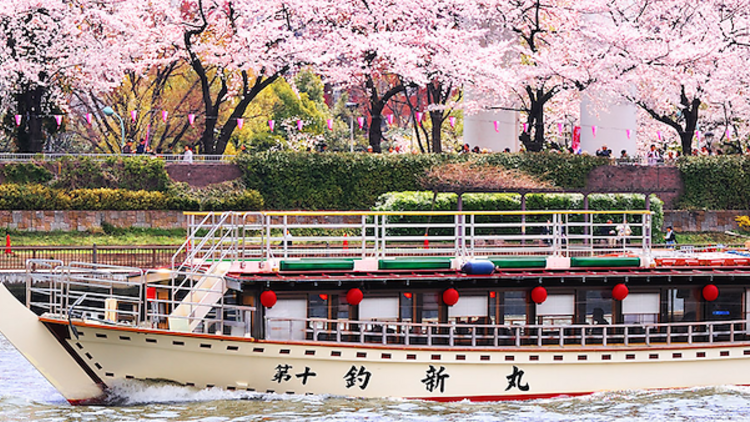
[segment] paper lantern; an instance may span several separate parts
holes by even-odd
[[[363,292],[358,288],[352,288],[347,292],[346,297],[347,303],[348,303],[353,306],[360,304],[363,299]]]
[[[539,304],[544,303],[542,302],[546,301],[548,295],[547,291],[544,287],[538,286],[533,289],[531,293],[531,298],[534,303]]]
[[[326,294],[320,294],[318,295],[321,300],[326,301],[328,300],[329,296]]]
[[[613,287],[612,292],[612,297],[617,300],[621,301],[625,299],[629,293],[629,289],[628,288],[625,284],[621,283],[618,284]]]
[[[277,302],[277,298],[276,294],[272,291],[268,290],[261,293],[260,298],[261,304],[265,307],[269,308],[273,307],[276,303]]]
[[[443,292],[442,298],[444,303],[449,306],[453,306],[454,305],[458,302],[459,298],[459,294],[456,289],[452,288],[449,288]]]
[[[405,298],[410,299],[412,299],[413,296],[411,292],[406,292],[403,294]]]
[[[717,299],[719,294],[719,290],[718,290],[717,286],[713,285],[714,284],[709,284],[704,287],[702,291],[703,298],[707,301],[713,301]]]

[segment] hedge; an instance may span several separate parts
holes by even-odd
[[[418,192],[391,192],[381,196],[373,210],[378,211],[453,211],[457,209],[457,194],[439,194],[433,204],[433,192],[420,191]],[[521,195],[503,193],[501,194],[464,194],[462,204],[463,211],[521,211]],[[583,194],[527,194],[526,199],[526,210],[583,210]],[[644,195],[626,194],[591,194],[589,198],[589,209],[598,211],[619,210],[645,210],[645,200]],[[663,202],[652,195],[650,203],[652,214],[652,233],[655,235],[661,232],[664,217],[663,212]],[[594,215],[593,223],[605,223],[609,218],[616,222],[623,217],[620,213]],[[414,218],[409,216],[409,222],[439,222],[452,223],[451,217],[441,220],[435,217]],[[526,221],[532,223],[542,223],[548,216],[527,216]],[[503,216],[503,222],[520,222],[520,216]],[[402,232],[418,236],[418,231],[423,229]],[[488,222],[491,218],[483,217],[476,222]],[[389,217],[390,220],[398,221],[404,217]],[[491,234],[509,233],[509,230],[501,231]],[[433,234],[449,234],[436,230]],[[639,235],[638,230],[634,230],[634,235]]]
[[[9,210],[141,210],[226,211],[230,210],[243,211],[256,211],[263,208],[263,199],[257,191],[226,188],[223,195],[216,196],[213,191],[182,189],[178,192],[174,190],[169,192],[101,188],[93,189],[78,189],[67,191],[40,185],[23,185],[7,183],[0,185],[0,209]]]
[[[243,173],[243,180],[248,187],[260,191],[270,209],[334,209],[338,210],[369,209],[381,194],[391,191],[405,191],[421,189],[418,180],[430,167],[436,164],[472,160],[480,164],[494,165],[521,170],[565,188],[584,188],[587,175],[596,166],[609,164],[606,158],[553,153],[443,155],[429,154],[413,154],[319,153],[267,152],[256,154],[244,154],[236,160]]]
[[[688,209],[743,210],[750,209],[750,158],[745,156],[729,155],[721,156],[701,156],[681,157],[677,162],[684,183],[685,191],[678,203],[679,208]]]

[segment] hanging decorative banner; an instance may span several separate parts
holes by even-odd
[[[523,123],[523,132],[526,133],[528,128],[528,124],[527,123]]]
[[[700,141],[700,131],[698,130],[695,131],[695,136],[698,141]]]
[[[329,130],[333,130],[333,120],[331,119],[327,119],[327,126]]]
[[[499,132],[499,122],[497,121],[495,121],[493,122],[494,126],[495,132]]]
[[[726,136],[727,140],[730,140],[731,138],[730,130],[728,128],[726,131]]]
[[[631,131],[630,129],[626,129],[626,133],[627,139],[631,140]]]
[[[662,139],[661,131],[657,131],[657,137],[660,142]]]
[[[61,125],[63,117],[62,115],[55,115],[54,117],[57,124],[57,128],[59,129]]]
[[[242,129],[244,123],[244,119],[240,118],[238,118],[237,121],[237,125],[238,129]]]
[[[392,125],[394,120],[394,115],[392,114],[388,114],[386,117],[387,121],[389,125]]]
[[[303,127],[304,124],[302,120],[297,120],[297,127],[299,131],[301,131]]]
[[[557,123],[558,131],[561,136],[563,132],[563,123]]]
[[[137,118],[137,111],[135,110],[133,110],[129,113],[131,114],[131,118],[133,122],[136,122]]]
[[[421,122],[423,113],[421,112],[416,112],[416,122],[421,125]]]
[[[148,123],[147,126],[146,134],[145,141],[146,139],[146,144],[148,144],[150,138],[151,124],[152,123]]]
[[[274,131],[274,122],[275,124],[274,120],[269,120],[268,123],[271,133],[272,132]]]
[[[92,119],[93,117],[91,113],[87,113],[85,119],[86,117],[87,124],[90,125],[92,124]]]
[[[451,128],[455,128],[456,118],[455,116],[449,116],[449,121]]]
[[[195,114],[192,114],[192,113],[188,115],[188,119],[190,126],[193,126],[195,121]]]
[[[572,149],[577,153],[579,151],[580,147],[580,143],[581,127],[579,126],[575,126],[573,132],[573,136],[571,144]]]
[[[365,120],[364,117],[358,117],[357,119],[358,125],[360,130],[363,129],[364,121]]]
[[[20,126],[22,118],[22,115],[15,115],[15,120],[16,126]]]
[[[168,112],[167,110],[163,110],[162,113],[162,119],[166,124],[168,117]]]
[[[592,130],[592,134],[595,139],[596,136],[596,127],[594,124],[591,128]]]

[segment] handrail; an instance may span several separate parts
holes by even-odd
[[[508,346],[515,347],[553,345],[607,346],[620,345],[670,345],[674,343],[696,344],[722,342],[750,342],[747,320],[691,322],[634,324],[593,325],[589,324],[570,325],[466,324],[428,322],[422,323],[364,320],[340,320],[320,318],[286,318],[265,316],[266,333],[270,332],[272,323],[288,323],[290,340],[345,343],[373,343],[430,346],[452,346],[491,347]],[[304,328],[293,339],[294,323]],[[298,338],[301,333],[305,338]]]

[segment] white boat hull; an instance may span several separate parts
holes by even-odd
[[[547,346],[525,350],[517,348],[467,349],[455,348],[422,348],[374,345],[370,347],[323,344],[255,341],[248,339],[173,333],[75,323],[81,338],[67,340],[71,347],[106,384],[128,379],[151,379],[166,380],[198,388],[214,387],[233,390],[296,394],[326,394],[339,396],[416,398],[442,401],[463,400],[509,400],[585,394],[600,391],[640,389],[660,389],[748,383],[750,371],[750,344],[721,344],[694,346],[649,347],[644,345],[612,347]],[[67,321],[44,320],[47,325],[66,325]]]

